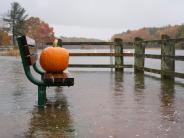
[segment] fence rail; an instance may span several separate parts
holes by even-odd
[[[184,42],[184,38],[175,39],[171,39],[166,35],[162,35],[161,39],[159,40],[146,40],[146,41],[140,38],[135,38],[134,42],[125,42],[124,43],[122,39],[117,38],[112,42],[62,42],[62,45],[96,45],[100,46],[101,45],[105,46],[108,45],[113,46],[114,50],[114,52],[106,53],[70,53],[70,56],[104,56],[115,57],[115,64],[72,64],[68,66],[70,67],[85,68],[115,68],[115,71],[123,71],[124,68],[134,68],[134,72],[149,72],[159,74],[161,74],[161,78],[165,78],[174,79],[174,77],[183,78],[184,78],[184,74],[182,73],[175,72],[175,60],[182,61],[184,61],[184,57],[183,55],[175,56],[175,44],[177,43]],[[146,67],[145,66],[145,58],[158,59],[162,60],[161,61],[161,69],[154,69]],[[161,55],[151,54],[145,54],[145,48],[150,44],[159,44],[159,45],[161,49]],[[124,64],[124,58],[125,56],[134,57],[134,65],[130,65]],[[134,48],[135,52],[133,53],[123,53],[123,47],[126,45],[131,45],[133,49]]]
[[[70,53],[70,56],[120,56],[118,57],[125,56],[132,56],[135,54],[131,53]]]
[[[133,68],[133,65],[131,65],[125,64],[120,66],[109,64],[70,64],[69,67],[85,68]]]

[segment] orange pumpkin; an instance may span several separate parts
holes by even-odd
[[[50,72],[55,73],[64,71],[68,66],[69,58],[69,54],[68,50],[64,49],[66,48],[58,47],[49,47],[45,48],[41,53],[40,58],[40,64],[41,66],[46,72]]]

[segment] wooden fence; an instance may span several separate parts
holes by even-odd
[[[69,67],[86,68],[115,68],[115,71],[123,71],[124,68],[134,68],[135,73],[136,72],[149,72],[154,73],[161,74],[161,78],[167,78],[174,79],[174,77],[183,78],[184,78],[184,74],[182,73],[175,72],[175,60],[184,61],[184,56],[175,56],[175,44],[184,41],[184,38],[175,39],[171,39],[166,35],[162,35],[161,39],[159,40],[153,40],[145,41],[142,39],[137,37],[134,42],[123,42],[123,40],[118,38],[115,39],[114,42],[62,42],[62,45],[96,45],[101,46],[101,45],[105,46],[112,45],[114,46],[114,52],[108,53],[70,53],[70,56],[111,56],[115,57],[115,64],[70,64]],[[161,61],[161,69],[154,69],[145,67],[145,58],[160,59]],[[161,51],[161,55],[151,54],[145,54],[145,48],[150,44],[160,45]],[[133,49],[134,48],[135,52],[133,53],[123,53],[123,47],[126,45],[131,45]],[[124,58],[125,56],[129,56],[134,57],[134,65],[128,64],[124,64]]]

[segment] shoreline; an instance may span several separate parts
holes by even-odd
[[[17,57],[20,56],[19,51],[19,49],[15,48],[11,49],[8,49],[0,51],[0,56],[13,56]]]

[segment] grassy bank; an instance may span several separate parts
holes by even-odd
[[[10,49],[1,50],[0,52],[0,56],[19,56],[20,54],[19,53],[19,49],[17,48],[8,48]]]

